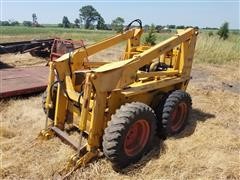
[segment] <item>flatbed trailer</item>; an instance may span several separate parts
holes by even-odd
[[[54,42],[54,39],[44,39],[40,40],[24,41],[15,42],[1,43],[0,44],[0,54],[13,53],[21,53],[21,54],[30,52],[31,55],[45,58],[50,56],[51,52],[51,48]]]
[[[0,99],[15,96],[23,95],[33,93],[40,92],[46,89],[47,84],[47,80],[49,68],[46,66],[37,66],[39,67],[33,66],[35,67],[28,67],[12,68],[2,69],[0,66]],[[0,55],[11,53],[30,53],[32,56],[44,58],[48,58],[47,60],[53,61],[68,52],[70,52],[77,48],[80,48],[85,46],[82,40],[78,41],[73,41],[69,39],[68,40],[64,40],[57,38],[53,39],[46,39],[27,41],[12,42],[4,43],[0,43]]]
[[[49,68],[50,67],[44,66],[37,66],[33,67],[26,67],[14,68],[0,69],[0,99],[15,96],[21,95],[25,95],[31,93],[35,93],[43,91],[46,89],[48,76]]]

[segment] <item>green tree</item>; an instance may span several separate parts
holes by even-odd
[[[85,6],[84,6],[78,11],[80,11],[80,15],[79,13],[80,19],[82,19],[83,20],[85,24],[85,28],[88,29],[100,18],[98,17],[102,17],[101,16],[93,6],[89,5]]]
[[[9,21],[0,21],[0,25],[3,26],[10,26],[11,24],[10,25]]]
[[[63,27],[63,25],[64,24],[60,23],[59,22],[58,27]]]
[[[37,25],[38,24],[37,20],[37,16],[36,13],[33,13],[32,16],[32,23],[33,25]]]
[[[63,17],[62,23],[64,28],[69,28],[71,24],[69,20],[68,21],[68,17],[64,16]]]
[[[146,24],[147,25],[143,25],[145,26],[143,27],[145,32],[149,30],[150,26]]]
[[[157,25],[155,28],[157,32],[161,32],[161,30],[165,27],[161,25]]]
[[[75,27],[79,28],[80,26],[80,21],[77,17],[74,22],[75,23]]]
[[[148,34],[145,39],[145,43],[149,45],[155,45],[156,43],[156,41],[155,28],[154,24],[152,24],[148,33]]]
[[[198,26],[194,26],[194,29],[198,30],[200,28]]]
[[[125,21],[124,20],[123,18],[119,17],[116,18],[116,19],[112,21],[111,25],[113,30],[117,31],[118,33],[123,31],[124,25],[123,25]]]
[[[176,25],[167,25],[167,27],[171,29],[175,29],[176,27]]]
[[[17,21],[12,21],[10,22],[11,26],[18,26],[20,23]]]
[[[104,20],[100,15],[97,22],[97,24],[96,28],[101,30],[105,30],[106,29],[106,25]]]
[[[31,25],[32,27],[32,22],[30,21],[23,21],[23,25],[26,26],[30,27]]]
[[[183,25],[178,25],[180,26],[176,26],[176,29],[184,29],[186,27]]]
[[[222,23],[224,24],[222,25],[217,33],[220,37],[220,40],[222,38],[224,40],[228,38],[229,30],[228,25],[229,27],[229,23],[228,22],[224,22],[226,23]]]

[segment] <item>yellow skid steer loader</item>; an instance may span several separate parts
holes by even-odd
[[[138,160],[147,152],[151,149],[154,137],[158,131],[168,136],[176,134],[183,130],[186,124],[191,106],[191,99],[189,94],[185,92],[190,79],[190,75],[197,35],[197,31],[192,28],[185,29],[168,39],[153,46],[147,46],[140,43],[141,36],[143,33],[142,25],[140,20],[135,20],[121,33],[97,43],[83,48],[77,49],[70,53],[65,54],[56,60],[50,63],[50,70],[48,87],[43,97],[43,107],[46,113],[46,127],[41,133],[43,137],[50,138],[54,135],[58,136],[77,150],[77,154],[73,156],[72,161],[77,167],[86,165],[91,160],[102,152],[111,162],[114,168],[121,169]],[[123,41],[127,42],[125,51],[122,60],[115,62],[106,62],[88,61],[88,57]],[[70,124],[77,129],[79,133],[79,141],[73,141],[65,131],[65,127]],[[133,22],[139,22],[140,28],[130,28]],[[86,144],[81,143],[83,135],[86,139]],[[53,121],[50,125],[48,121]]]

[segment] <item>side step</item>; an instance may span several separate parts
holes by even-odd
[[[67,133],[58,128],[54,126],[50,128],[52,129],[50,130],[53,130],[59,138],[66,142],[67,144],[71,146],[76,150],[78,150],[79,146],[79,144],[75,141],[71,139]]]

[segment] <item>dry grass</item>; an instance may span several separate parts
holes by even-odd
[[[37,58],[32,56],[28,53],[24,53],[26,54],[18,54],[17,56],[14,54],[5,54],[0,56],[0,68],[17,67],[35,66],[46,65],[47,63],[46,59],[41,58]]]
[[[217,66],[195,65],[193,71],[193,79],[189,86],[188,92],[193,96],[193,112],[186,130],[177,137],[168,139],[162,142],[157,141],[155,149],[138,163],[129,167],[122,173],[117,173],[112,169],[110,164],[104,157],[94,162],[84,169],[80,169],[73,174],[70,179],[130,179],[219,179],[240,179],[239,156],[240,143],[239,138],[239,76],[238,68],[233,66]],[[57,138],[52,139],[49,141],[42,141],[37,138],[39,131],[44,127],[44,114],[41,108],[41,97],[38,95],[24,98],[14,99],[1,102],[1,162],[1,177],[5,179],[45,179],[54,177],[56,172],[62,168],[70,156],[74,152],[71,148],[64,144]],[[233,87],[227,87],[230,82]]]
[[[196,48],[195,55],[197,61],[195,62],[204,63],[223,64],[227,63],[238,62],[240,59],[240,35],[230,34],[230,37],[226,40],[219,39],[219,36],[215,35],[209,37],[207,33],[208,32],[201,32],[199,35]]]

